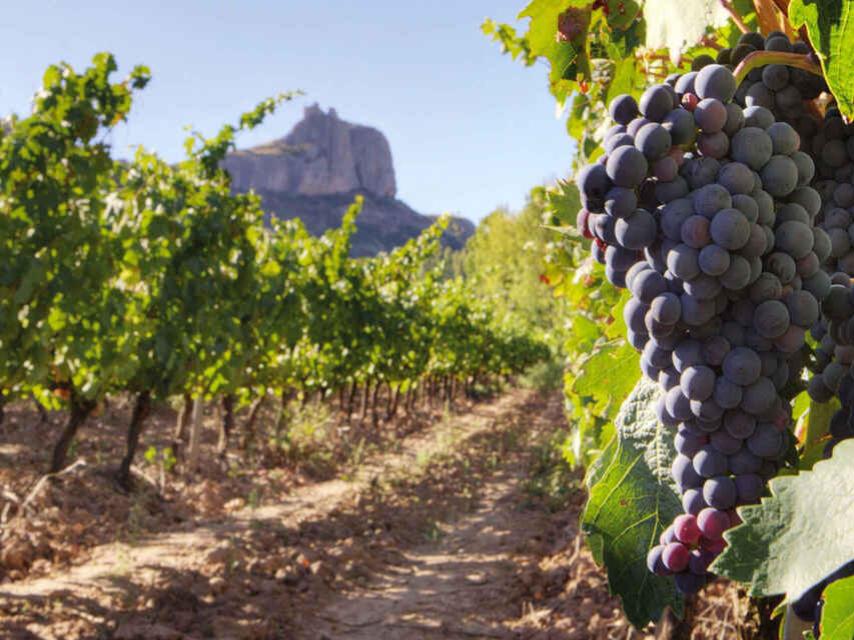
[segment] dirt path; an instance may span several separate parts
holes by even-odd
[[[380,569],[364,587],[337,595],[316,615],[318,622],[303,637],[349,638],[354,640],[436,638],[512,638],[515,634],[506,624],[522,615],[519,602],[520,590],[514,558],[519,544],[539,536],[548,527],[543,521],[544,513],[520,508],[520,469],[515,465],[510,468],[502,468],[486,480],[477,509],[455,521],[441,524],[437,532],[438,540],[403,551],[400,561]]]
[[[221,539],[237,536],[251,528],[270,523],[296,523],[325,514],[367,488],[376,479],[386,475],[393,475],[411,466],[419,457],[440,451],[448,440],[470,437],[490,427],[495,418],[515,409],[524,396],[508,395],[494,405],[479,406],[472,414],[463,415],[428,432],[416,434],[407,440],[400,451],[385,454],[362,464],[353,478],[332,480],[304,486],[281,498],[277,505],[243,509],[224,521],[219,519],[200,523],[189,523],[189,531],[141,538],[133,544],[117,542],[95,548],[87,562],[56,575],[0,586],[0,597],[31,595],[45,596],[110,580],[114,575],[131,575],[141,570],[147,572],[160,568],[179,569],[190,567],[197,561],[199,554],[216,547]]]
[[[87,562],[56,575],[0,586],[0,635],[5,638],[171,638],[398,638],[513,637],[513,621],[521,617],[526,585],[519,577],[520,556],[541,545],[548,515],[541,510],[524,508],[524,455],[534,435],[543,435],[560,424],[560,400],[545,401],[518,390],[406,439],[398,449],[368,462],[352,477],[301,487],[274,506],[245,510],[225,520],[191,523],[188,530],[97,547]]]

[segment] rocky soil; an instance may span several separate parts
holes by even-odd
[[[126,409],[118,406],[102,415],[92,429],[99,437],[82,440],[78,454],[88,462],[55,480],[22,514],[6,518],[2,532],[5,580],[0,586],[0,637],[18,639],[114,639],[443,638],[642,639],[675,637],[670,629],[634,631],[622,615],[618,600],[608,593],[606,578],[584,548],[577,524],[584,497],[578,477],[569,476],[560,503],[538,490],[551,438],[563,425],[561,398],[514,390],[492,401],[465,406],[456,414],[430,413],[430,420],[390,434],[394,437],[352,462],[309,472],[292,463],[287,471],[272,464],[206,466],[206,472],[192,477],[171,474],[159,485],[155,462],[140,467],[152,482],[140,481],[131,496],[117,492],[106,473],[121,444],[121,430],[112,426]],[[0,461],[0,477],[7,493],[20,493],[36,479],[45,453],[25,437],[48,427],[25,426],[36,418],[22,409],[7,426]],[[695,639],[747,637],[736,590],[719,583],[693,609]],[[148,442],[167,443],[173,412],[164,407]],[[6,551],[18,544],[17,556]],[[213,456],[211,441],[204,455]]]

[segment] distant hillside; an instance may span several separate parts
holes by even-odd
[[[234,189],[241,192],[253,189],[261,196],[265,211],[282,219],[299,218],[314,235],[338,226],[346,209],[358,193],[364,196],[364,207],[357,221],[357,231],[353,243],[353,255],[370,255],[399,246],[432,224],[434,217],[420,214],[396,198],[396,182],[390,147],[384,135],[378,130],[340,120],[333,108],[326,114],[315,104],[305,109],[304,117],[284,138],[262,145],[230,154],[223,164],[232,176]],[[448,246],[459,249],[474,231],[474,224],[467,220],[455,217],[444,239]]]

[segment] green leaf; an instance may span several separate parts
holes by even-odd
[[[614,74],[607,90],[604,102],[609,103],[618,95],[635,93],[635,88],[638,80],[642,80],[643,76],[639,72],[633,56],[626,58],[615,60]]]
[[[591,4],[593,0],[532,0],[519,14],[518,19],[532,18],[527,36],[532,52],[539,55],[545,55],[556,41],[555,37],[557,32],[559,15],[569,8],[582,8]]]
[[[639,4],[634,0],[607,0],[607,4],[608,10],[606,14],[608,24],[612,29],[623,30],[628,28],[632,25],[640,10]]]
[[[821,620],[821,640],[851,640],[854,636],[854,576],[835,581],[827,587],[823,593],[824,603]]]
[[[617,440],[616,436],[609,441],[607,445],[588,467],[585,476],[585,485],[589,489],[599,482],[613,459],[614,454],[617,448]]]
[[[823,71],[829,87],[836,99],[841,112],[848,118],[854,117],[854,67],[851,63],[854,55],[854,21],[851,16],[854,11],[854,0],[792,0],[789,6],[789,19],[793,27],[797,29],[806,26],[810,40],[819,57]]]
[[[803,428],[801,440],[802,450],[798,464],[798,468],[802,470],[810,470],[815,463],[822,459],[827,440],[831,418],[836,413],[840,406],[838,399],[834,397],[831,401],[824,403],[810,401],[808,411],[802,416]],[[807,395],[805,391],[803,395]]]
[[[728,21],[729,16],[718,0],[648,0],[644,3],[643,12],[646,23],[646,46],[653,49],[667,49],[674,63],[678,61],[683,51],[699,42],[709,27],[720,27]]]
[[[563,102],[573,87],[577,74],[587,78],[590,74],[587,66],[586,35],[589,24],[589,11],[580,11],[590,5],[593,0],[532,0],[519,15],[519,19],[530,18],[529,28],[526,36],[532,56],[544,56],[550,62],[550,71],[549,78],[552,91],[559,102]],[[558,39],[557,35],[560,15],[569,9],[577,9],[578,33],[571,41]]]
[[[32,258],[27,269],[15,294],[13,300],[16,305],[20,305],[31,300],[37,286],[41,283],[45,276],[45,266],[38,258]]]
[[[628,395],[639,378],[638,355],[631,345],[624,342],[600,348],[583,364],[583,373],[574,381],[573,390],[578,395],[593,398],[601,414],[605,413],[612,407],[616,407],[620,401]]]
[[[617,437],[606,468],[596,471],[597,480],[590,490],[590,497],[582,518],[582,527],[593,549],[601,549],[601,558],[607,569],[611,590],[622,598],[624,611],[631,622],[639,628],[660,618],[667,606],[682,616],[683,600],[676,590],[673,580],[651,574],[646,567],[646,556],[649,549],[656,544],[661,532],[682,509],[670,476],[670,467],[673,456],[672,434],[657,421],[654,406],[659,393],[658,384],[642,379],[624,402],[616,419]]]
[[[578,92],[573,94],[571,101],[571,106],[569,116],[567,119],[567,131],[570,136],[576,140],[580,140],[584,137],[586,121],[585,118],[585,113],[590,107],[590,98],[585,94]],[[578,206],[576,206],[573,216],[577,213]],[[563,182],[559,185],[563,188]]]
[[[712,566],[712,571],[741,582],[748,583],[751,595],[762,596],[785,594],[790,601],[795,600],[814,584],[854,557],[854,530],[851,526],[851,515],[854,511],[854,439],[837,444],[832,458],[817,463],[812,470],[793,476],[781,476],[770,481],[771,497],[762,498],[761,504],[738,509],[744,523],[724,534],[729,545]]]

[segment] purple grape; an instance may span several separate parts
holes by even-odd
[[[646,175],[648,168],[647,160],[641,152],[634,147],[623,146],[616,149],[609,157],[605,166],[607,175],[615,185],[631,189],[638,187]]]
[[[731,508],[735,505],[737,494],[735,483],[727,476],[720,475],[706,479],[703,485],[703,495],[704,499],[711,507],[721,510],[726,510]]]
[[[727,457],[710,445],[705,445],[693,456],[692,463],[698,475],[704,478],[710,478],[727,473]]]
[[[702,479],[696,472],[693,467],[691,458],[683,455],[677,455],[674,459],[672,467],[672,475],[674,480],[681,490],[689,488],[699,488],[702,484]]]
[[[688,457],[693,457],[701,448],[705,446],[708,441],[708,437],[692,434],[684,429],[680,429],[675,437],[674,443],[677,453],[684,455]]]
[[[610,105],[610,115],[614,121],[622,125],[628,125],[631,121],[638,113],[638,106],[634,98],[629,95],[623,94],[613,99]]]
[[[696,593],[705,585],[706,581],[705,576],[701,576],[688,572],[675,574],[675,581],[677,588],[682,594],[689,595]]]
[[[742,441],[739,439],[734,437],[725,430],[719,430],[712,433],[710,437],[710,445],[717,451],[726,455],[731,455],[742,449]]]
[[[756,418],[744,411],[738,410],[730,410],[724,416],[723,424],[725,431],[734,438],[742,440],[751,436],[756,429]]]
[[[735,484],[738,496],[738,500],[740,504],[751,504],[757,502],[764,492],[765,484],[760,476],[753,474],[743,474],[735,476]]]
[[[682,542],[672,542],[666,545],[662,553],[662,560],[665,566],[669,571],[677,573],[686,569],[689,561],[689,550]]]
[[[660,576],[664,576],[669,575],[670,572],[664,564],[662,557],[664,549],[664,545],[656,545],[650,549],[647,555],[647,566],[650,572]]]
[[[756,428],[753,434],[747,438],[746,442],[750,451],[757,456],[764,458],[776,458],[780,451],[782,444],[782,434],[773,424],[767,423],[759,423]]]
[[[707,506],[703,498],[702,493],[699,489],[694,488],[685,490],[682,496],[682,500],[683,510],[687,513],[697,516],[701,510]]]
[[[736,84],[735,79],[730,70],[723,66],[718,64],[714,64],[706,66],[698,72],[694,80],[694,86],[698,97],[702,99],[713,98],[725,103],[730,101],[734,95],[736,90]]]
[[[730,518],[725,511],[710,507],[706,507],[697,516],[697,524],[704,537],[710,540],[720,540],[724,531],[730,528],[731,524]]]

